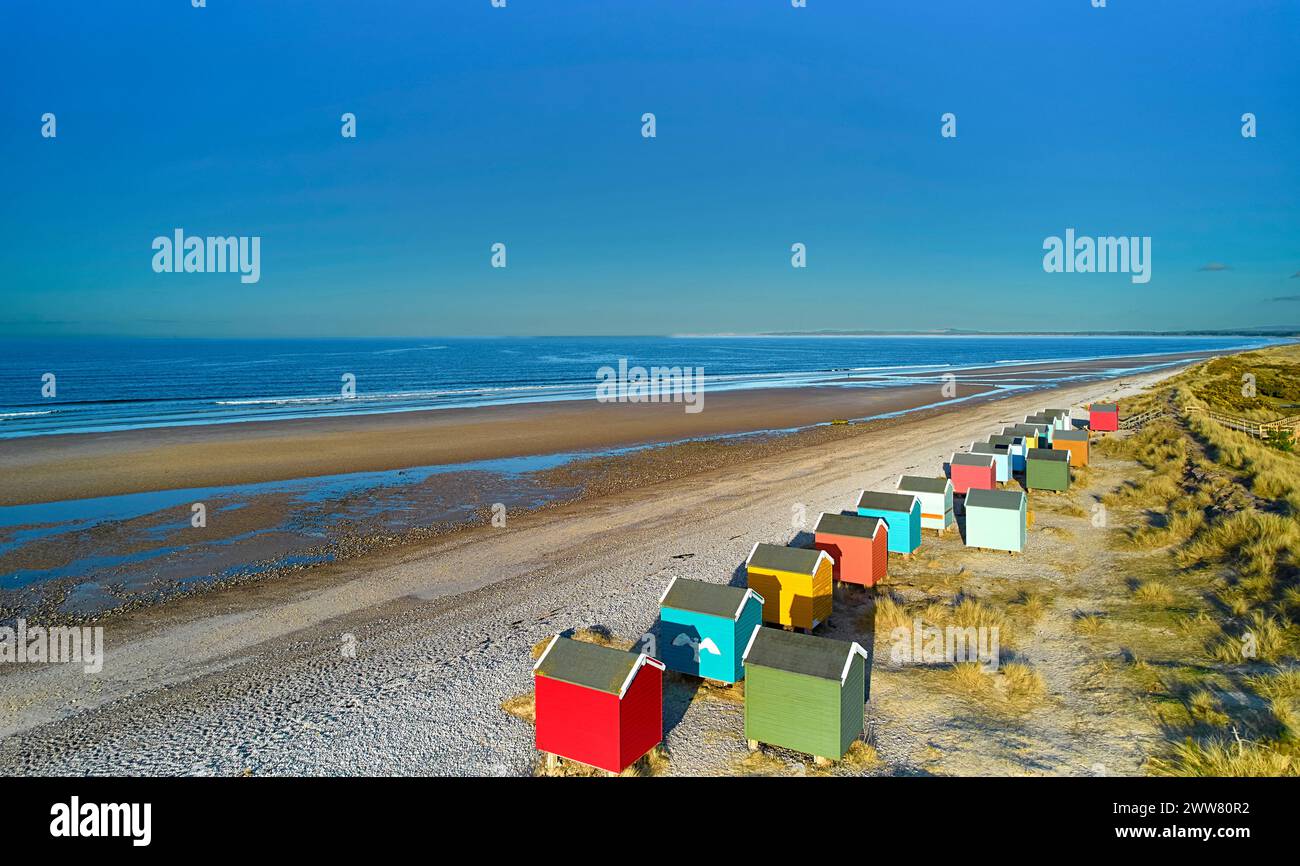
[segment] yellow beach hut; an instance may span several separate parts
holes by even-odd
[[[757,542],[746,561],[749,588],[763,597],[763,622],[811,631],[830,617],[832,608],[833,559],[823,550],[789,547]]]

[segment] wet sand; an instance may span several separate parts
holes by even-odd
[[[592,400],[472,408],[35,437],[0,442],[0,506],[185,488],[219,486],[603,448],[793,427],[900,412],[942,402],[940,372],[932,385],[780,388],[704,393],[703,412],[687,413],[682,404],[600,404]],[[999,384],[1038,384],[1063,375],[1084,377],[1122,368],[1201,358],[1213,353],[1188,354],[1005,366],[958,372],[958,396],[989,393]],[[861,376],[852,381],[883,384],[889,378]]]

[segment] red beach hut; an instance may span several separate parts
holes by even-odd
[[[1089,426],[1091,430],[1101,432],[1114,432],[1119,430],[1119,416],[1117,403],[1094,403],[1089,406]]]
[[[982,454],[954,453],[950,461],[950,477],[953,484],[954,494],[965,495],[970,488],[996,489],[996,465],[993,455]]]
[[[833,580],[871,587],[886,576],[888,555],[888,529],[884,519],[832,513],[822,513],[816,525],[814,547],[828,553],[833,561]]]
[[[542,752],[619,774],[660,743],[663,736],[662,675],[664,664],[644,653],[637,654],[556,635],[534,666],[535,688],[536,746]]]

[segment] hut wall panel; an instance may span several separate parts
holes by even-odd
[[[629,766],[661,742],[663,738],[663,703],[662,672],[652,665],[646,664],[640,669],[621,701],[619,742],[620,750],[619,771]]]
[[[864,729],[865,683],[865,661],[859,656],[855,654],[851,660],[849,673],[841,691],[840,749],[837,755],[826,757],[839,757],[846,753],[853,742],[861,737]]]
[[[750,664],[746,670],[745,732],[746,738],[808,754],[834,758],[839,755],[841,703],[839,682]]]
[[[763,606],[757,601],[751,598],[746,603],[745,608],[735,624],[733,642],[734,656],[733,682],[744,678],[744,668],[742,656],[756,627],[761,627]]]
[[[543,676],[535,676],[536,747],[540,750],[614,772],[619,772],[625,767],[620,764],[619,703],[617,696]]]

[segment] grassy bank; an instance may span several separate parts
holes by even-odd
[[[1261,421],[1300,413],[1300,348],[1288,345],[1204,363],[1121,405],[1123,416],[1162,408],[1167,414],[1129,437],[1103,440],[1097,450],[1110,457],[1135,461],[1142,469],[1103,499],[1117,547],[1150,552],[1148,572],[1132,581],[1134,600],[1169,610],[1186,600],[1171,626],[1167,646],[1128,654],[1127,674],[1141,691],[1172,745],[1148,759],[1148,772],[1164,775],[1300,775],[1300,632],[1294,620],[1300,612],[1300,457],[1283,436],[1267,441],[1225,427],[1203,409]],[[1137,605],[1127,616],[1143,616],[1144,606]]]

